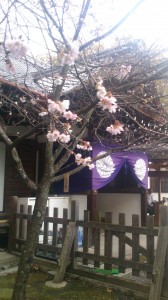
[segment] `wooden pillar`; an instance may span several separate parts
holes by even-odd
[[[160,203],[161,199],[161,178],[159,174],[158,181],[158,200]],[[160,167],[159,170],[160,172]]]
[[[87,207],[90,212],[90,216],[92,221],[95,221],[96,219],[96,202],[97,190],[91,190],[88,195],[87,198]]]
[[[141,226],[146,226],[147,209],[147,191],[145,190],[144,189],[141,193]]]
[[[15,215],[17,208],[17,204],[18,198],[17,196],[13,196],[12,198],[11,196],[11,204],[10,219],[10,223],[8,239],[8,251],[9,253],[13,251],[14,249],[14,240],[16,237],[16,224]]]
[[[155,202],[154,205],[154,225],[158,227],[160,222],[159,218],[160,220],[160,202]]]

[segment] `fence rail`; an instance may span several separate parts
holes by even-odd
[[[154,242],[155,238],[158,234],[158,228],[154,227],[153,217],[149,216],[148,227],[139,227],[139,216],[135,215],[132,216],[132,226],[125,226],[125,214],[119,214],[119,224],[112,224],[112,212],[106,212],[104,222],[100,222],[100,218],[98,217],[98,222],[94,221],[90,221],[90,215],[89,211],[84,211],[84,220],[76,220],[76,240],[74,250],[75,265],[81,267],[91,265],[95,268],[100,268],[106,270],[111,270],[113,267],[118,268],[118,272],[125,273],[126,268],[131,268],[133,276],[140,276],[141,271],[146,272],[147,278],[151,278],[154,259],[155,244]],[[60,254],[69,222],[75,219],[75,206],[74,202],[71,211],[71,219],[68,219],[68,209],[63,209],[63,218],[58,218],[58,208],[53,208],[53,215],[49,217],[49,209],[47,206],[43,225],[37,242],[36,255],[52,259],[58,258]],[[13,221],[11,225],[14,231],[12,238],[12,251],[16,251],[21,252],[24,243],[27,235],[27,231],[32,217],[32,207],[28,205],[27,209],[24,205],[20,205],[19,212],[14,211],[11,217]],[[143,245],[141,244],[142,236],[144,241]]]
[[[46,207],[46,213],[37,244],[35,255],[55,260],[59,258],[65,238],[68,224],[75,221],[76,227],[76,232],[74,241],[71,252],[72,256],[71,271],[78,274],[88,274],[87,276],[94,278],[107,276],[110,282],[109,275],[111,275],[114,284],[114,271],[119,274],[127,272],[129,270],[133,276],[140,277],[143,273],[143,278],[150,279],[153,283],[153,267],[156,255],[157,238],[159,233],[159,228],[154,227],[154,220],[153,216],[148,216],[147,221],[147,227],[139,227],[139,215],[132,215],[132,226],[125,226],[125,214],[119,214],[119,224],[113,224],[112,219],[112,212],[105,213],[104,221],[100,222],[101,219],[97,213],[97,221],[91,221],[89,211],[84,211],[84,216],[83,220],[76,220],[76,209],[75,202],[73,200],[71,210],[71,218],[68,219],[68,209],[63,209],[63,218],[58,218],[58,208],[53,208],[53,216],[49,215],[49,209]],[[16,251],[21,252],[27,235],[27,231],[32,217],[32,210],[31,206],[25,207],[21,204],[18,212],[16,209],[16,203],[12,205],[15,208],[11,214],[10,231],[10,251]],[[121,279],[115,277],[115,282],[120,283]],[[146,288],[149,293],[149,281]],[[14,203],[18,199],[13,199]],[[153,288],[155,293],[155,284]]]
[[[154,240],[158,233],[158,228],[154,228],[154,227],[151,221],[151,217],[149,217],[150,222],[147,228],[139,227],[139,216],[135,215],[132,216],[132,222],[133,226],[124,226],[124,215],[120,213],[119,218],[121,225],[89,221],[88,213],[85,211],[85,220],[76,222],[77,226],[83,227],[84,238],[83,239],[83,249],[77,250],[75,252],[75,258],[83,258],[83,265],[87,265],[92,263],[96,268],[102,268],[106,270],[111,270],[114,265],[118,267],[120,272],[125,273],[125,268],[131,268],[133,276],[140,276],[140,271],[146,272],[147,278],[152,278],[152,273],[154,258],[155,245]],[[126,251],[126,245],[130,246],[133,251]],[[91,249],[89,246],[89,240],[91,240],[94,245]],[[108,220],[110,216],[108,212],[104,220]],[[146,245],[141,246],[142,237]],[[129,237],[128,234],[132,234]],[[94,253],[89,253],[92,251]]]

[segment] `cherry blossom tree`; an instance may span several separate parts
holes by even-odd
[[[13,86],[17,88],[17,94],[11,90],[7,95],[1,90],[1,104],[0,136],[7,146],[20,176],[25,183],[36,195],[36,201],[31,224],[21,257],[12,300],[18,300],[25,299],[26,287],[30,273],[32,258],[35,250],[37,238],[45,215],[46,205],[51,185],[65,177],[59,172],[64,168],[70,157],[74,157],[74,168],[69,172],[70,176],[85,167],[93,170],[95,160],[102,158],[91,156],[91,137],[102,143],[106,142],[117,145],[119,149],[127,150],[133,148],[140,148],[152,146],[167,143],[167,112],[161,100],[167,96],[159,91],[161,85],[165,84],[167,78],[168,62],[161,53],[152,48],[148,50],[141,41],[113,40],[113,46],[102,42],[117,29],[124,21],[143,1],[138,1],[134,8],[116,24],[105,29],[100,26],[95,19],[95,7],[90,0],[77,1],[31,0],[25,1],[9,0],[1,2],[1,25],[4,30],[1,39],[1,53],[4,63],[2,73],[3,78],[3,70],[13,77]],[[18,153],[17,147],[22,140],[42,133],[45,137],[45,154],[44,171],[41,181],[37,184],[28,177]],[[13,125],[23,124],[28,129],[23,135],[19,135],[12,141],[6,130],[9,120],[9,114]],[[22,83],[18,74],[17,63],[21,60],[27,68]],[[29,66],[33,67],[33,88],[29,83]],[[44,52],[38,56],[34,51],[34,45],[38,48],[39,41]],[[87,128],[88,132],[87,140],[84,137]],[[53,150],[54,142],[58,146]]]

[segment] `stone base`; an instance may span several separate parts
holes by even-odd
[[[59,283],[56,283],[52,281],[48,281],[44,284],[48,287],[57,289],[65,287],[67,284],[67,282],[63,281]]]

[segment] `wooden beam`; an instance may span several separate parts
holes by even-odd
[[[58,283],[63,281],[67,265],[68,265],[70,254],[72,246],[74,240],[75,232],[76,225],[75,222],[70,222],[68,226],[64,242],[61,253],[59,264],[53,281],[54,283]]]
[[[164,177],[162,178],[168,177],[168,171],[148,171],[148,176],[151,177]]]

